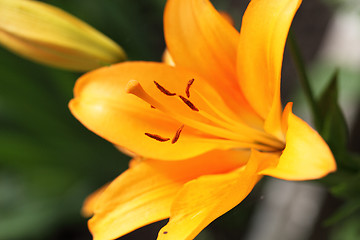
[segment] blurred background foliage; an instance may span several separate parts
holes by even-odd
[[[70,113],[67,107],[68,102],[72,97],[72,89],[76,80],[81,74],[64,71],[36,64],[21,58],[0,47],[0,239],[9,240],[36,239],[91,239],[86,226],[86,221],[80,214],[82,203],[86,196],[99,187],[114,178],[127,168],[129,158],[120,153],[109,143],[84,128]],[[83,20],[102,32],[123,47],[130,60],[145,60],[160,61],[162,53],[165,47],[162,29],[162,16],[165,0],[112,1],[108,0],[46,0],[45,2],[61,8]],[[342,12],[352,1],[330,0],[305,0],[294,22],[294,30],[311,73],[312,85],[318,96],[328,85],[336,68],[339,72],[338,80],[340,104],[342,108],[357,110],[345,115],[351,128],[349,144],[353,151],[359,151],[359,123],[360,65],[350,67],[317,56],[330,20],[340,8]],[[347,190],[348,184],[339,185],[331,192],[336,193],[343,190],[354,191],[355,196],[344,198],[350,205],[334,220],[336,228],[329,234],[330,228],[323,228],[322,222],[334,211],[333,206],[340,206],[341,202],[330,197],[330,209],[325,209],[318,222],[322,232],[310,234],[312,239],[321,239],[348,240],[360,239],[359,227],[360,215],[356,210],[360,209],[359,182],[359,170],[357,174],[347,178],[354,186]],[[214,222],[198,236],[199,240],[239,239],[245,235],[249,220],[254,208],[261,200],[261,183],[242,204]],[[296,79],[296,74],[286,52],[283,73],[283,94],[286,101],[296,101],[297,110],[303,116],[307,115],[307,106]],[[242,14],[248,1],[233,0],[221,1],[213,1],[218,8],[229,12],[234,18],[237,27],[239,28]],[[153,224],[121,239],[155,239],[159,225]],[[337,181],[341,182],[345,179],[341,177]],[[353,50],[360,52],[359,47]]]

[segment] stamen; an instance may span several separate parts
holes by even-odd
[[[148,133],[145,133],[145,135],[156,140],[161,142],[165,142],[170,140],[170,138],[165,138],[160,136],[160,135]]]
[[[192,80],[189,80],[185,91],[188,99],[190,96],[190,91],[189,91],[192,84],[193,84],[194,80],[195,79],[190,79]]]
[[[173,93],[169,91],[162,86],[158,83],[155,81],[154,82],[155,84],[158,89],[163,93],[168,96],[173,96],[177,94],[175,93]]]
[[[180,99],[190,108],[194,111],[198,111],[200,110],[196,107],[195,106],[191,101],[180,95],[179,94]]]
[[[153,98],[148,94],[145,91],[137,80],[130,80],[127,85],[126,92],[135,95],[149,104],[155,107],[160,111],[177,120],[184,123],[184,124],[200,130],[206,133],[210,133],[215,136],[219,136],[224,139],[235,141],[233,147],[239,147],[239,142],[249,142],[249,134],[240,134],[232,130],[217,126],[197,120],[187,117],[175,111],[176,109],[168,108]],[[280,148],[271,141],[265,148],[265,146],[255,147],[256,149],[269,150],[273,150],[274,147],[279,149],[284,147],[282,142]],[[195,111],[200,111],[187,99],[179,95],[180,99],[192,109]],[[259,142],[268,143],[264,140],[268,140],[265,137],[263,141],[262,137]],[[167,142],[169,140],[160,136],[160,139],[166,139]],[[199,113],[203,114],[206,112],[203,111]],[[254,148],[254,145],[250,146]]]
[[[182,131],[184,127],[184,125],[182,125],[177,131],[174,137],[171,142],[173,144],[177,142],[180,136],[180,134]]]

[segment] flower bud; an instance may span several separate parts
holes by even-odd
[[[29,0],[0,0],[0,43],[10,50],[24,57],[40,63],[69,70],[80,71],[88,71],[106,65],[126,60],[126,56],[121,47],[104,35],[87,24],[62,10],[53,6],[41,2]]]

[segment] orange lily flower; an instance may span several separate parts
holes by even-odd
[[[159,232],[158,239],[192,239],[212,221],[237,205],[247,196],[261,176],[266,175],[288,180],[308,180],[322,177],[336,169],[334,158],[328,146],[315,130],[292,113],[290,102],[282,111],[280,96],[280,77],[283,52],[288,30],[302,0],[252,0],[245,13],[240,33],[216,11],[208,0],[168,0],[164,16],[164,29],[168,53],[164,56],[172,64],[147,62],[128,62],[102,68],[84,75],[77,81],[74,91],[75,96],[69,105],[73,115],[89,129],[135,156],[128,169],[108,186],[90,197],[84,207],[84,213],[94,216],[89,220],[89,227],[95,240],[114,239],[150,223],[169,217],[169,222]]]

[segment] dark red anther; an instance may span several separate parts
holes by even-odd
[[[176,132],[174,137],[171,142],[173,144],[177,142],[180,136],[180,134],[182,131],[184,127],[184,125],[182,125]]]
[[[189,80],[185,91],[188,99],[190,96],[190,91],[189,91],[192,84],[193,84],[194,80],[195,79],[190,79],[192,80]]]
[[[190,108],[194,111],[198,111],[200,110],[196,107],[195,106],[191,101],[180,95],[179,94],[180,99]]]
[[[160,135],[148,133],[145,133],[145,135],[151,138],[161,142],[165,142],[170,140],[170,138],[165,138],[160,136]]]
[[[158,83],[155,81],[154,82],[155,84],[158,89],[163,93],[168,96],[173,96],[177,94],[175,93],[173,93],[169,91],[162,86]]]

